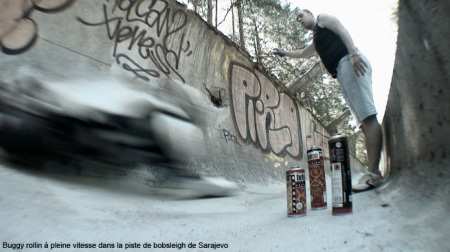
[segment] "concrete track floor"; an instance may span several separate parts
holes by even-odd
[[[5,248],[5,244],[38,242],[43,244],[56,242],[71,243],[81,242],[88,243],[136,243],[140,244],[158,242],[187,243],[192,242],[198,246],[194,249],[185,248],[181,251],[376,251],[450,251],[450,241],[446,237],[449,233],[449,225],[445,225],[438,229],[419,223],[427,223],[428,213],[424,212],[422,220],[412,221],[400,207],[389,201],[391,195],[382,195],[374,191],[354,195],[354,214],[344,216],[331,216],[331,210],[308,211],[307,217],[291,218],[286,217],[286,205],[285,184],[277,182],[264,185],[247,185],[238,196],[223,198],[178,200],[156,196],[150,191],[130,180],[124,179],[118,181],[76,176],[57,176],[0,166],[0,251],[16,251],[11,248]],[[51,251],[125,251],[125,249],[71,249],[54,249]],[[200,243],[226,243],[229,248],[199,248]],[[127,251],[180,251],[176,249],[142,249],[127,249]],[[26,249],[22,251],[50,251],[50,249]]]

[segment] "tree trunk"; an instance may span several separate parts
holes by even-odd
[[[230,0],[231,4],[232,20],[232,28],[233,42],[236,37],[235,28],[235,18],[234,11],[233,0]]]
[[[238,24],[239,30],[240,40],[239,40],[241,48],[243,48],[245,51],[245,41],[243,23],[243,15],[242,4],[242,0],[237,0],[236,5],[237,5],[238,15]]]
[[[213,12],[213,9],[212,0],[208,0],[207,3],[207,22],[211,25],[213,25],[212,19],[213,15],[212,16]]]
[[[215,3],[215,26],[217,29],[218,25],[218,0],[216,0]]]
[[[255,53],[256,61],[259,63],[261,63],[261,48],[260,41],[259,32],[257,24],[257,22],[256,18],[253,18],[253,22],[255,35]]]
[[[191,0],[194,10],[195,13],[197,13],[197,5],[198,7],[197,1],[199,0]]]

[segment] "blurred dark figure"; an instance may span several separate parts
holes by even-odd
[[[0,146],[12,160],[33,165],[45,165],[48,161],[61,160],[81,163],[85,159],[122,168],[145,164],[170,169],[170,175],[161,183],[161,187],[180,190],[188,190],[197,197],[232,195],[238,190],[236,184],[219,177],[203,177],[186,167],[190,159],[206,158],[207,153],[204,140],[205,108],[201,103],[201,94],[195,89],[173,81],[168,81],[163,85],[164,89],[156,88],[145,91],[136,89],[116,79],[108,79],[85,81],[64,81],[64,83],[41,81],[29,76],[11,81],[0,82]]]

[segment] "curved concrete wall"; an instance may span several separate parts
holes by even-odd
[[[424,1],[418,2],[405,0],[400,2],[399,9],[399,27],[395,67],[392,82],[384,123],[387,139],[387,148],[391,169],[394,175],[398,171],[415,165],[418,161],[438,162],[450,159],[450,91],[449,87],[450,81],[450,66],[449,62],[450,48],[447,43],[450,37],[449,24],[450,20],[448,16],[450,5],[449,1]]]
[[[165,79],[172,79],[193,87],[201,91],[208,102],[205,106],[207,114],[207,146],[211,156],[206,160],[196,160],[191,165],[197,169],[210,173],[215,173],[239,180],[260,181],[269,178],[282,178],[286,168],[298,165],[306,167],[306,147],[312,145],[323,146],[325,155],[328,156],[327,142],[328,134],[320,124],[316,122],[310,114],[288,95],[280,90],[278,85],[254,66],[247,53],[240,50],[222,34],[206,24],[200,17],[174,1],[166,0],[128,1],[101,1],[79,0],[67,10],[55,13],[45,13],[34,11],[32,16],[38,27],[39,37],[35,46],[24,53],[17,55],[0,55],[1,75],[14,75],[18,66],[30,66],[49,78],[64,80],[68,78],[81,78],[88,79],[102,74],[120,76],[140,85],[164,86]],[[354,166],[361,169],[359,162],[353,160]]]
[[[447,220],[450,209],[450,139],[450,91],[449,86],[450,69],[449,60],[450,50],[448,43],[450,37],[449,22],[450,1],[417,1],[401,0],[399,4],[399,23],[398,42],[395,66],[388,103],[383,125],[386,135],[386,151],[388,155],[388,166],[391,176],[390,183],[381,191],[383,199],[394,204],[407,224],[404,228],[405,234],[410,229],[419,232],[416,236],[433,230],[434,235],[430,236],[432,240],[428,249],[432,251],[438,251],[449,250],[448,236],[442,235],[450,232],[450,226]]]

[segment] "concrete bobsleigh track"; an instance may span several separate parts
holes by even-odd
[[[147,183],[159,172],[147,167],[130,170],[109,171],[94,167],[73,173],[67,168],[51,163],[46,172],[3,164],[0,168],[0,251],[49,251],[51,246],[60,247],[51,251],[123,251],[178,251],[177,248],[143,248],[145,244],[155,246],[171,243],[190,251],[450,251],[450,105],[449,24],[450,3],[446,1],[421,1],[399,0],[399,29],[395,67],[383,126],[385,133],[385,173],[389,175],[388,183],[375,191],[353,195],[354,211],[352,215],[333,217],[330,210],[310,211],[302,218],[286,218],[286,194],[283,174],[288,167],[305,165],[306,148],[313,144],[322,146],[326,152],[328,135],[309,113],[283,91],[264,71],[253,65],[246,54],[184,7],[171,0],[143,1],[152,14],[137,16],[132,1],[125,1],[118,7],[115,1],[80,0],[64,9],[43,12],[36,7],[31,16],[33,25],[9,35],[13,29],[5,18],[0,19],[0,36],[3,53],[0,53],[0,75],[3,81],[14,79],[22,66],[44,79],[60,81],[75,79],[86,85],[94,85],[93,76],[114,75],[138,85],[159,86],[166,79],[174,79],[196,88],[205,94],[205,110],[208,114],[207,141],[209,156],[206,160],[194,160],[191,165],[201,173],[224,176],[241,184],[242,192],[235,197],[194,200],[176,200],[155,195]],[[13,15],[15,6],[15,0],[1,2],[0,15]],[[352,161],[355,179],[361,169],[357,161]],[[29,49],[26,44],[34,33],[39,35]],[[266,118],[269,113],[274,117],[273,124],[267,127]],[[77,242],[98,248],[74,248]],[[102,242],[114,245],[115,249],[99,248]],[[26,50],[11,47],[21,43]],[[329,202],[332,194],[328,185]]]

